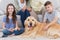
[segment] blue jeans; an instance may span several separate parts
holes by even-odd
[[[21,19],[22,25],[25,29],[24,22],[29,15],[30,17],[30,13],[27,9],[24,11],[21,10],[17,12],[18,13],[16,14],[21,16]]]
[[[22,28],[19,30],[14,30],[14,32],[10,32],[9,30],[5,29],[1,32],[3,32],[3,35],[9,35],[13,34],[18,35],[22,34],[24,31],[24,29]]]
[[[20,30],[14,30],[14,34],[17,35],[19,35],[23,33],[25,29],[24,28],[20,28]]]

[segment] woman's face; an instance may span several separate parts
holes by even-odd
[[[14,11],[14,7],[13,6],[9,6],[8,9],[9,14],[10,14],[11,16]]]

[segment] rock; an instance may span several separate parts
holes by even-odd
[[[16,0],[0,0],[0,11],[1,9],[4,13],[6,10],[6,6],[10,3],[15,4],[13,5],[17,8],[15,9],[19,9],[18,6],[18,4]]]
[[[35,11],[40,11],[42,8],[44,4],[47,0],[30,0],[30,4]]]

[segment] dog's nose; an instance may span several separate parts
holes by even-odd
[[[29,24],[32,26],[32,23]]]

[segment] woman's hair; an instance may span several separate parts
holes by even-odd
[[[6,17],[7,15],[6,20],[6,22],[9,23],[9,17],[8,19],[9,14],[8,9],[9,6],[13,6],[14,10],[12,14],[12,18],[14,25],[16,22],[16,15],[15,6],[14,5],[10,3],[10,4],[7,5],[6,12]]]

